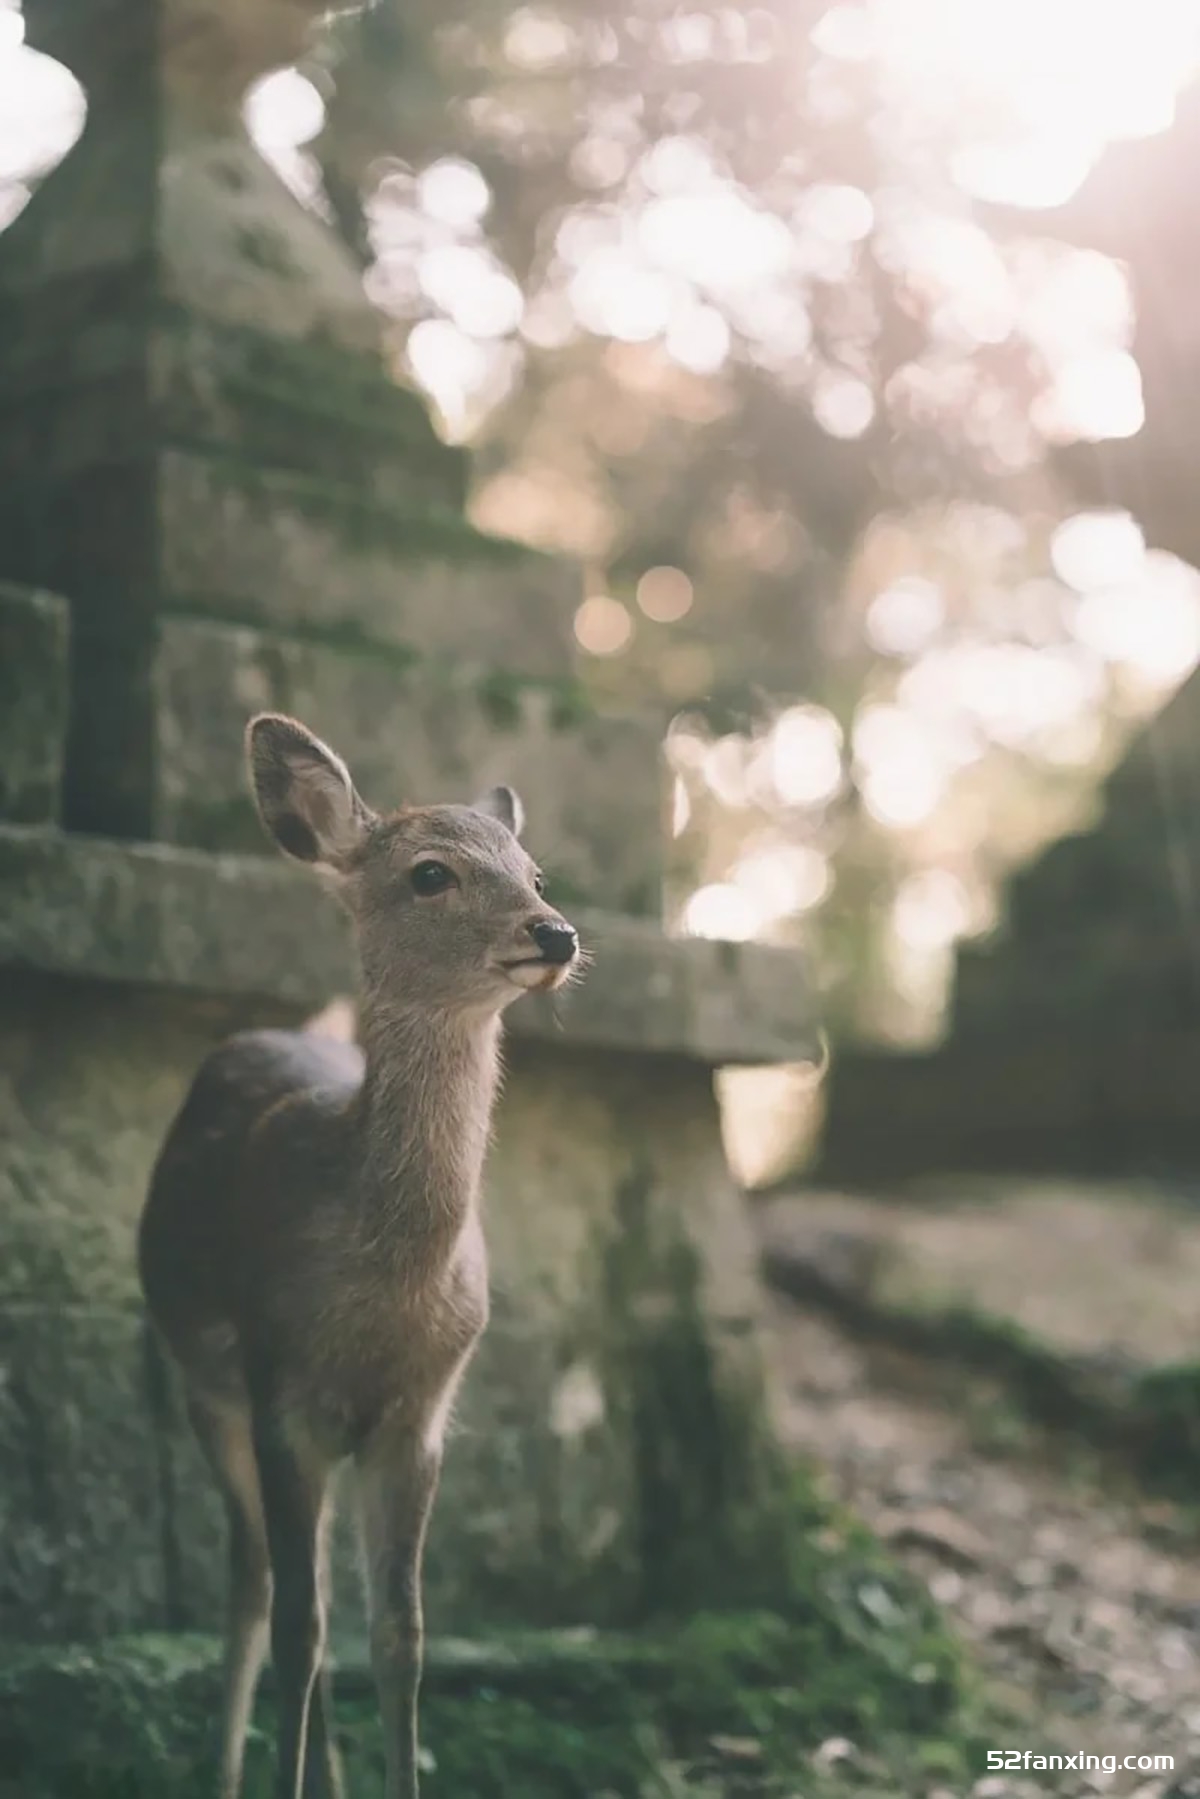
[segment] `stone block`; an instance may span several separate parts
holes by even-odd
[[[440,440],[418,395],[393,383],[376,357],[356,357],[332,346],[289,342],[266,332],[223,326],[186,309],[165,312],[150,347],[151,413],[165,443],[181,446],[210,445],[236,454],[245,463],[310,475],[415,515],[428,507],[460,512],[466,501],[466,461],[464,453]]]
[[[194,449],[329,483],[345,483],[348,491],[419,517],[425,510],[458,511],[465,500],[465,472],[460,453],[437,440],[416,398],[377,375],[376,406],[361,402],[351,372],[339,376],[326,358],[315,357],[308,373],[299,351],[285,361],[270,340],[209,329],[207,346],[198,326],[179,343],[169,332],[147,339],[98,328],[60,353],[60,366],[31,366],[17,379],[0,371],[6,414],[0,437],[0,475],[9,493],[50,507],[56,487],[87,467],[124,465],[135,451],[149,453],[162,444]]]
[[[466,501],[465,453],[440,441],[419,398],[388,378],[382,359],[323,344],[289,342],[259,330],[239,329],[183,308],[161,306],[151,329],[130,315],[84,318],[70,336],[62,332],[54,309],[7,305],[0,290],[0,318],[7,328],[0,378],[5,412],[0,437],[0,477],[43,491],[65,475],[98,463],[117,464],[162,445],[205,450],[283,471],[316,477],[415,513],[431,506],[460,511]]]
[[[1102,827],[1090,833],[1069,835],[1053,843],[1033,864],[1019,873],[1011,884],[1006,908],[1012,937],[1022,945],[1057,939],[1063,943],[1076,942],[1083,931],[1115,921],[1137,920],[1141,930],[1152,935],[1177,923],[1180,903],[1177,842],[1171,838],[1164,817],[1154,807],[1142,803],[1130,813],[1110,816]],[[1182,841],[1186,844],[1193,833],[1184,825]]]
[[[372,643],[408,654],[442,654],[482,668],[512,667],[529,676],[565,677],[573,666],[572,619],[582,591],[579,569],[571,563],[476,531],[453,513],[396,511],[351,488],[261,469],[235,460],[171,451],[162,457],[159,494],[163,598],[194,611],[336,640]]]
[[[1071,1034],[1061,1019],[1031,1032],[983,1033],[932,1053],[856,1050],[838,1056],[828,1081],[825,1125],[814,1177],[828,1183],[890,1184],[931,1170],[1077,1168],[1099,1171],[1114,1165],[1115,1142],[1130,1119],[1120,1083],[1106,1084],[1102,1068],[1112,1060],[1109,1049],[1093,1030],[1086,1039]]]
[[[0,583],[0,818],[20,823],[47,823],[57,818],[65,750],[68,696],[68,609],[64,601],[50,594]]]
[[[657,911],[662,835],[658,729],[647,721],[565,713],[554,692],[536,683],[503,682],[426,662],[403,665],[385,653],[359,648],[336,649],[246,628],[173,618],[162,625],[155,679],[158,796],[154,835],[206,848],[273,853],[252,810],[241,761],[245,720],[261,708],[291,711],[332,742],[346,759],[368,802],[384,808],[406,801],[469,800],[495,781],[509,781],[521,792],[528,814],[527,840],[555,880],[559,902],[650,913]]]
[[[124,1307],[137,1303],[134,1235],[154,1156],[191,1073],[219,1032],[195,1004],[174,1004],[131,991],[84,983],[75,986],[6,973],[0,1020],[0,1294],[11,1303]]]
[[[45,1640],[91,1639],[132,1625],[162,1623],[165,1595],[158,1455],[145,1400],[140,1322],[133,1311],[57,1305],[0,1304],[0,1637]]]

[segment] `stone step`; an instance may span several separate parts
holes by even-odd
[[[317,477],[413,512],[429,506],[461,513],[467,498],[466,454],[440,440],[418,395],[388,379],[376,357],[359,358],[212,321],[186,311],[165,309],[150,351],[150,399],[166,440],[180,444],[235,446],[243,460]]]
[[[985,946],[963,945],[956,958],[949,1032],[954,1044],[1048,1027],[1111,1030],[1118,1019],[1124,1032],[1136,1027],[1183,1025],[1200,1011],[1200,935],[1182,919],[1163,926],[1149,937],[1137,917],[1092,921],[1071,930],[1070,925],[1032,940],[1006,938]]]
[[[479,667],[510,668],[528,675],[568,678],[576,668],[573,619],[583,591],[577,564],[477,530],[452,510],[408,509],[381,504],[362,489],[193,450],[167,449],[152,459],[91,465],[24,491],[19,480],[0,488],[0,538],[15,579],[67,593],[97,639],[127,632],[165,606],[342,641],[363,641],[423,654],[439,652]],[[65,540],[57,522],[67,513],[79,522],[77,540]],[[112,520],[119,514],[125,536],[120,545],[111,539]],[[118,610],[114,589],[123,581]]]
[[[50,823],[58,818],[65,749],[68,706],[69,613],[65,602],[53,594],[0,582],[0,818],[18,824]]]
[[[573,706],[568,689],[471,670],[432,658],[403,660],[374,646],[336,648],[279,633],[172,616],[161,621],[151,692],[156,797],[150,835],[173,843],[274,855],[251,805],[243,765],[242,739],[247,718],[257,710],[289,710],[330,740],[350,765],[368,801],[382,809],[406,802],[468,801],[501,779],[519,789],[528,813],[527,836],[563,905],[583,903],[627,913],[658,915],[665,830],[658,768],[661,739],[658,722],[638,717],[607,717]]]
[[[350,490],[224,459],[173,450],[160,463],[158,516],[163,600],[210,616],[385,645],[422,654],[440,652],[480,667],[511,667],[526,675],[567,677],[574,668],[573,616],[583,589],[578,565],[478,531],[452,513],[411,514],[380,506]]]
[[[873,1186],[941,1170],[1037,1170],[1093,1174],[1186,1168],[1200,1156],[1200,1027],[1193,1007],[1184,1018],[1163,1021],[1124,1013],[1117,1006],[1106,1019],[1043,1018],[1028,1027],[976,1032],[926,1053],[848,1048],[835,1057],[826,1090],[826,1112],[815,1175],[823,1182],[858,1182]]]
[[[451,513],[409,515],[293,474],[263,473],[231,460],[173,450],[151,460],[86,469],[33,497],[0,487],[0,535],[15,579],[70,596],[75,658],[88,677],[74,682],[62,816],[70,828],[139,839],[155,834],[155,762],[161,718],[155,693],[160,623],[165,612],[220,625],[243,624],[374,662],[380,671],[438,662],[477,685],[498,722],[517,717],[512,691],[533,681],[545,684],[552,721],[572,717],[580,707],[571,625],[583,584],[577,565],[480,532]],[[630,727],[630,754],[618,757],[621,778],[641,791],[654,768],[658,745],[635,774],[631,746],[648,738]],[[648,803],[658,812],[657,783],[651,778]],[[70,534],[58,528],[64,515],[74,522]]]
[[[1042,936],[1068,935],[1082,920],[1137,918],[1143,931],[1173,927],[1192,899],[1189,868],[1194,859],[1187,842],[1200,843],[1200,830],[1194,839],[1186,829],[1182,841],[1168,831],[1160,812],[1141,806],[1129,816],[1114,817],[1091,833],[1069,835],[1052,844],[1036,862],[1012,879],[1005,908],[1012,937],[1025,944]]]
[[[152,330],[121,312],[104,318],[106,291],[98,287],[91,317],[81,310],[77,286],[60,297],[52,286],[36,308],[0,297],[0,322],[7,344],[0,365],[0,477],[7,487],[35,479],[39,487],[92,466],[119,463],[168,445],[205,449],[343,486],[351,493],[415,512],[430,506],[458,512],[466,501],[465,455],[439,440],[417,395],[389,380],[380,357],[274,337],[160,301]],[[61,328],[51,329],[61,311]]]

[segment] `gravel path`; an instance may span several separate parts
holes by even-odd
[[[1194,1521],[1174,1508],[1116,1491],[1113,1478],[1065,1460],[1010,1416],[998,1392],[964,1381],[950,1405],[944,1383],[912,1359],[859,1347],[828,1322],[774,1296],[769,1302],[768,1343],[776,1380],[781,1426],[788,1443],[822,1469],[832,1491],[864,1517],[920,1576],[974,1649],[1002,1702],[1027,1719],[996,1749],[1109,1757],[1172,1755],[1174,1771],[1071,1769],[992,1774],[981,1768],[970,1799],[1030,1799],[1103,1793],[1135,1799],[1200,1799],[1200,1547]],[[966,1799],[943,1786],[932,1785],[923,1799]]]

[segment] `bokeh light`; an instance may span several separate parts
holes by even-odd
[[[418,204],[426,214],[452,227],[467,229],[481,221],[489,209],[491,197],[487,183],[475,165],[459,158],[442,158],[429,165],[417,179],[416,194]]]
[[[257,145],[264,153],[295,149],[313,139],[321,129],[325,119],[325,105],[314,84],[294,68],[283,68],[264,76],[251,87],[245,101],[244,110],[247,126]]]
[[[730,883],[711,883],[697,890],[688,901],[682,913],[682,929],[693,936],[732,940],[744,940],[754,936],[761,923],[761,915],[751,896],[741,888]]]
[[[685,617],[693,605],[694,593],[692,583],[683,570],[669,566],[659,566],[646,571],[637,583],[636,596],[638,605],[646,617],[657,623],[668,624],[676,622]]]
[[[0,230],[13,220],[28,201],[34,183],[59,162],[82,132],[86,116],[86,96],[76,77],[60,63],[25,46],[23,17],[14,5],[0,4]]]
[[[874,648],[888,656],[910,656],[925,648],[935,637],[944,620],[944,602],[936,586],[927,580],[911,577],[900,579],[877,595],[870,604],[866,621],[867,638]]]
[[[1074,514],[1063,521],[1053,532],[1050,545],[1051,561],[1057,573],[1069,586],[1081,592],[1135,579],[1142,573],[1145,562],[1145,541],[1141,528],[1129,513],[1117,510]]]
[[[838,792],[843,780],[842,731],[833,715],[822,708],[802,705],[784,712],[777,720],[767,740],[770,774],[779,802],[788,806],[811,807],[827,802]]]
[[[574,627],[575,635],[582,648],[594,656],[607,656],[616,654],[627,648],[633,633],[633,622],[627,609],[620,601],[609,596],[595,595],[584,601],[575,615]]]

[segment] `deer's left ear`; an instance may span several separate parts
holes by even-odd
[[[357,794],[345,763],[330,747],[298,721],[280,714],[260,714],[251,719],[246,730],[246,752],[254,798],[264,824],[279,847],[290,857],[338,875],[346,875],[362,842],[377,819]]]
[[[514,836],[520,837],[525,821],[524,808],[515,790],[506,785],[498,785],[475,802],[474,809],[494,818],[506,826]]]

